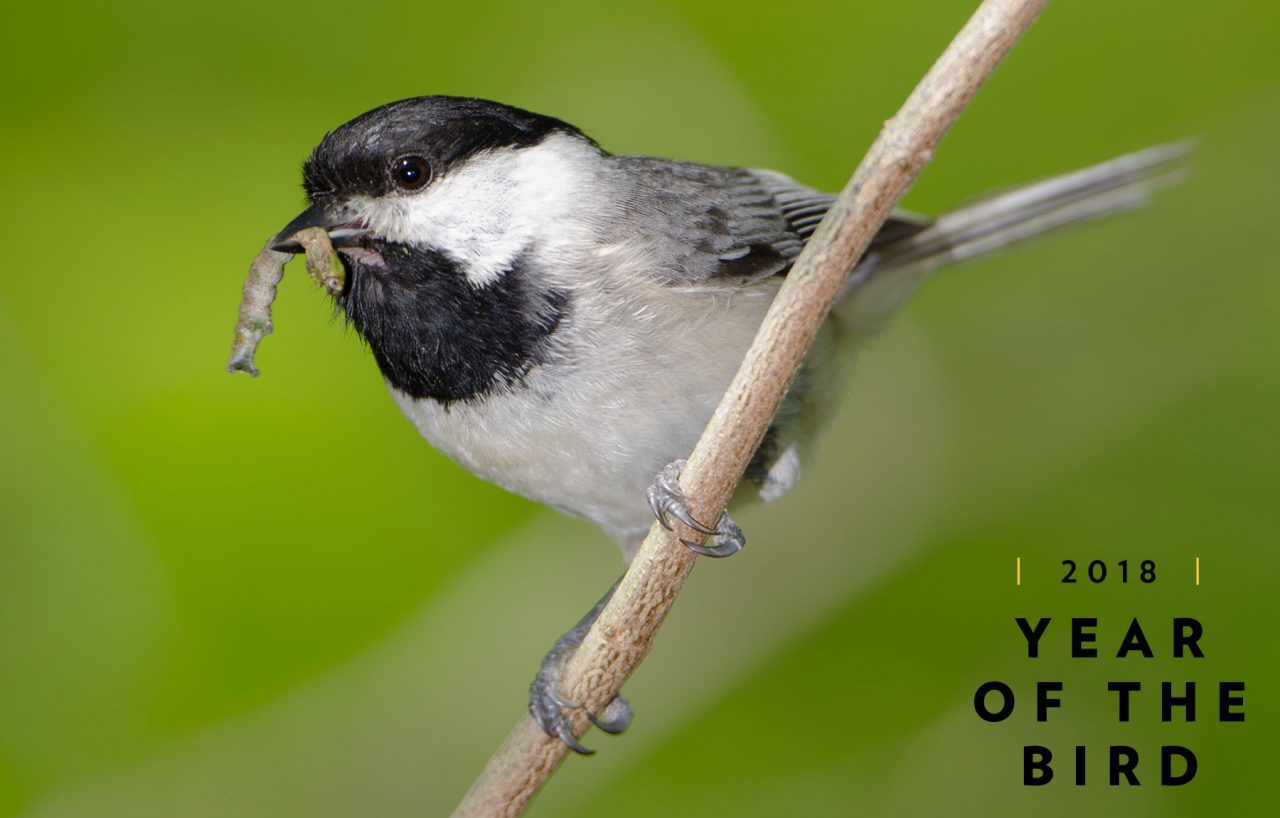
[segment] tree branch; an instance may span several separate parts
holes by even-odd
[[[811,343],[851,270],[889,214],[930,158],[940,139],[1048,0],[985,0],[882,132],[788,274],[738,372],[684,468],[681,481],[697,520],[718,519],[789,387]],[[577,736],[588,728],[587,712],[597,713],[613,698],[647,653],[652,640],[694,564],[695,556],[676,539],[696,537],[689,529],[670,532],[655,524],[614,594],[566,668],[561,693],[584,707],[571,714]],[[546,735],[529,716],[524,718],[494,755],[453,814],[458,817],[519,815],[567,754],[564,742]]]

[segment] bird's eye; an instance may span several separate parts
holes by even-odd
[[[408,156],[396,159],[392,165],[392,176],[399,187],[406,190],[415,190],[424,186],[431,179],[430,165],[424,158],[417,156]]]

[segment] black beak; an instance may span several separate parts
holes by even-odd
[[[336,247],[356,245],[369,232],[348,216],[318,203],[312,205],[287,224],[276,236],[271,245],[272,250],[289,253],[303,253],[305,248],[292,237],[298,232],[307,228],[320,227],[327,230],[332,244]]]

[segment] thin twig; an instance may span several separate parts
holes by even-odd
[[[850,270],[865,251],[872,237],[930,158],[938,142],[995,67],[1030,24],[1048,0],[985,0],[882,132],[796,262],[775,299],[746,358],[684,468],[681,480],[696,519],[716,520],[739,481]],[[669,532],[655,524],[614,594],[570,662],[562,681],[561,693],[584,707],[571,713],[576,736],[588,729],[587,712],[599,712],[616,694],[647,653],[652,640],[696,560],[676,538],[693,538],[691,530]],[[494,755],[453,814],[458,817],[519,815],[566,755],[565,743],[546,735],[529,716],[524,718]]]

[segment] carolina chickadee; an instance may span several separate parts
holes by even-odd
[[[742,534],[727,516],[709,527],[691,518],[678,490],[678,459],[690,452],[736,371],[781,280],[834,199],[776,172],[607,153],[579,129],[562,121],[486,100],[428,95],[383,105],[328,133],[303,166],[310,207],[279,232],[273,249],[297,252],[292,235],[304,227],[326,227],[347,271],[338,304],[370,348],[397,404],[430,443],[474,473],[527,497],[594,521],[619,542],[628,562],[656,515],[669,526],[674,518],[712,538],[699,551],[721,557],[742,547]],[[765,500],[776,499],[797,483],[806,451],[829,413],[841,369],[858,343],[877,334],[927,274],[944,264],[973,257],[1042,232],[1134,207],[1181,151],[1165,146],[992,196],[932,220],[899,212],[886,223],[857,267],[743,480]],[[531,687],[530,710],[546,730],[579,751],[554,691],[561,669],[602,605],[558,641]],[[630,714],[621,697],[596,719],[602,729],[621,730]]]

